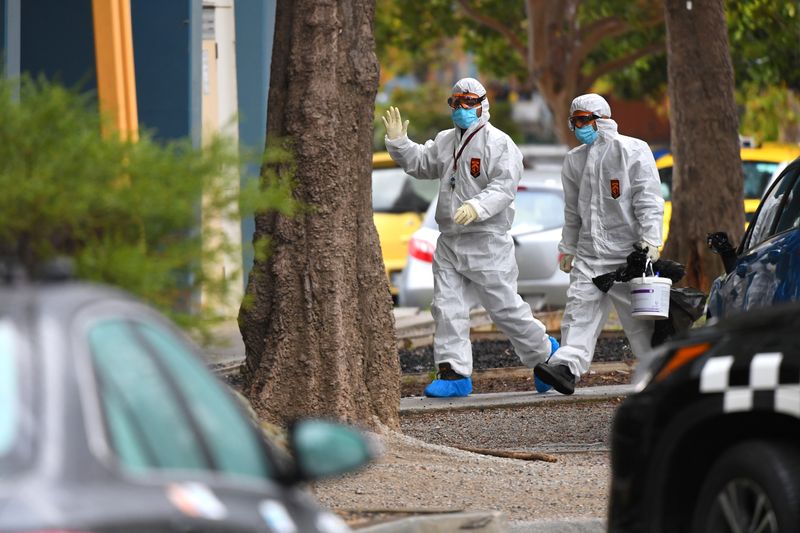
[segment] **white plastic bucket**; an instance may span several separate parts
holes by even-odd
[[[658,320],[668,318],[669,310],[670,291],[672,282],[669,278],[665,278],[654,276],[645,276],[637,278],[630,279],[630,292],[632,315],[633,317],[646,320]]]

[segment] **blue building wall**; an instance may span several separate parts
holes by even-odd
[[[91,0],[71,0],[67,2],[60,0],[23,0],[20,4],[21,25],[20,46],[20,68],[22,72],[28,72],[36,76],[43,75],[49,79],[85,91],[96,92],[96,79],[92,9]]]
[[[157,139],[175,139],[191,136],[195,145],[200,146],[200,84],[201,14],[202,0],[131,0],[131,7],[137,99],[140,128],[152,131]]]
[[[265,142],[270,69],[274,33],[276,0],[235,0],[235,13],[237,85],[239,113],[239,140],[243,149],[263,152]],[[252,243],[255,227],[253,216],[242,219],[243,263],[245,285],[253,263],[253,252]],[[260,167],[252,164],[241,176],[242,184],[259,179]]]

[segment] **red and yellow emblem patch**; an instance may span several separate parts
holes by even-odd
[[[470,171],[471,175],[475,178],[479,176],[481,171],[481,162],[480,158],[472,158],[470,161]]]
[[[610,180],[610,189],[612,198],[616,199],[620,197],[621,192],[620,185],[620,181],[615,179],[611,179],[613,180]]]

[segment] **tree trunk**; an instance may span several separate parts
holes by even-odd
[[[287,0],[278,2],[269,94],[268,138],[288,138],[294,151],[295,197],[310,208],[291,218],[275,213],[257,215],[254,240],[267,236],[271,240],[269,258],[255,261],[238,321],[246,347],[246,394],[262,417],[281,425],[303,416],[324,416],[372,428],[398,426],[400,370],[394,337],[392,304],[371,207],[371,152],[373,111],[379,73],[373,34],[374,0]]]
[[[712,281],[722,270],[721,260],[706,247],[706,234],[713,231],[726,231],[735,243],[742,237],[744,223],[743,200],[743,172],[739,153],[738,122],[734,97],[734,81],[722,0],[710,0],[688,3],[684,0],[665,0],[665,10],[667,31],[671,142],[674,159],[672,212],[668,241],[663,255],[686,265],[687,270],[685,283],[707,292]]]

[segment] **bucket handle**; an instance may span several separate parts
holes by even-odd
[[[655,273],[653,268],[653,264],[650,258],[648,257],[646,261],[645,267],[643,271],[642,278],[648,277],[647,276],[647,272],[649,267],[650,275],[651,276],[655,276]]]

